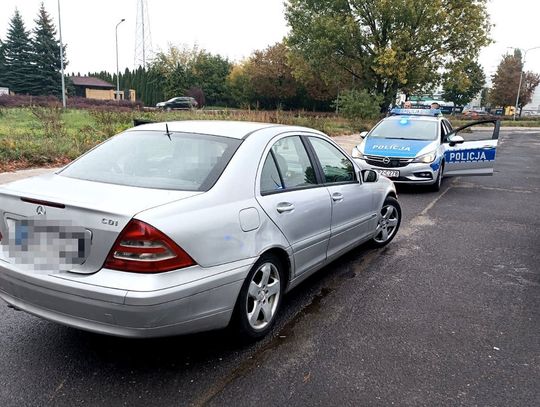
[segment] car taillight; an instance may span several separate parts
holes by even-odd
[[[181,248],[173,241],[159,230],[144,222],[137,220],[131,220],[118,237],[105,262],[104,267],[106,268],[130,272],[159,273],[187,267],[195,264],[194,260]]]

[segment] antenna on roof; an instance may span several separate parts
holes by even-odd
[[[168,124],[166,123],[165,122],[166,130],[166,134],[168,137],[170,141],[171,139],[171,134],[168,128]]]

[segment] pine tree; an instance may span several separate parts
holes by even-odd
[[[17,8],[14,15],[10,21],[6,41],[4,45],[5,70],[4,81],[5,86],[9,87],[11,91],[21,94],[27,94],[32,93],[33,88],[32,79],[32,75],[34,71],[32,64],[32,49],[29,34],[26,30],[21,16]]]
[[[5,67],[4,47],[3,43],[0,39],[0,87],[4,86],[6,82],[5,77],[6,68]]]
[[[36,26],[34,30],[33,47],[33,58],[35,69],[32,78],[34,82],[34,94],[61,96],[61,81],[60,44],[56,37],[56,30],[51,18],[45,9],[42,2],[36,21],[35,19]],[[64,65],[68,64],[64,59]]]

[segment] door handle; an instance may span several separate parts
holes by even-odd
[[[343,201],[343,194],[339,193],[340,192],[336,192],[332,194],[332,200],[335,202],[339,202]]]
[[[486,150],[491,149],[495,149],[496,147],[492,145],[485,145],[481,147],[481,149],[485,149]]]
[[[290,212],[294,210],[295,208],[295,207],[292,203],[286,202],[282,202],[278,204],[277,203],[276,209],[278,213]]]

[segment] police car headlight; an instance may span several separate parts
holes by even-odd
[[[351,154],[353,158],[360,159],[365,159],[365,157],[363,153],[361,153],[359,149],[355,146],[354,148],[353,146],[352,152]]]
[[[413,161],[413,163],[431,163],[435,160],[436,156],[436,152],[434,150],[433,152],[427,153],[415,158]]]

